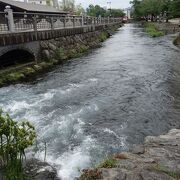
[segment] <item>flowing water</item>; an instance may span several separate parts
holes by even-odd
[[[172,45],[172,36],[167,36],[153,39],[149,37],[144,33],[142,28],[135,24],[128,24],[122,28],[111,38],[104,43],[102,48],[94,50],[87,55],[80,58],[71,60],[62,65],[57,66],[54,70],[40,77],[34,82],[9,86],[0,89],[0,106],[6,111],[10,113],[13,118],[18,119],[27,119],[35,125],[37,131],[39,152],[36,156],[42,160],[44,157],[44,142],[47,142],[47,161],[56,166],[60,177],[64,180],[71,180],[79,174],[79,170],[90,166],[97,163],[97,161],[109,154],[128,149],[132,144],[141,143],[146,135],[156,135],[167,132],[170,128],[180,128],[180,50]]]

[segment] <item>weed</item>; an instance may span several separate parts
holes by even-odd
[[[180,173],[178,173],[174,172],[170,170],[169,171],[167,167],[160,165],[155,165],[157,166],[153,166],[152,169],[159,172],[162,172],[176,179],[180,179]]]
[[[23,176],[22,163],[25,157],[25,149],[32,145],[36,136],[34,127],[28,122],[17,123],[17,122],[12,119],[11,118],[8,114],[4,114],[2,110],[0,110],[0,152],[1,164],[3,164],[2,168],[4,169],[5,178],[3,179],[8,180],[21,180]],[[13,179],[11,178],[14,177]]]
[[[103,42],[108,38],[108,33],[106,32],[102,32],[100,35],[100,41]]]
[[[145,23],[145,31],[152,37],[157,37],[164,36],[164,32],[160,31],[158,31],[153,23]]]
[[[113,168],[117,167],[117,160],[111,157],[108,158],[101,162],[98,166],[98,168]]]

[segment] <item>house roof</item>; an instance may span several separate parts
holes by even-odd
[[[10,6],[13,8],[11,9],[15,8],[19,9],[23,11],[33,12],[42,13],[49,12],[47,13],[63,14],[67,14],[67,12],[61,11],[51,6],[42,5],[38,4],[28,3],[18,1],[8,0],[0,0],[0,4],[1,6],[4,5],[3,9],[4,8],[5,10],[5,6],[9,5]]]

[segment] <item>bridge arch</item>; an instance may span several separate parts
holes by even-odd
[[[18,47],[15,48],[7,49],[1,53],[0,58],[0,68],[6,67],[19,64],[32,62],[36,60],[36,57],[34,53],[30,50],[26,48],[16,48]]]

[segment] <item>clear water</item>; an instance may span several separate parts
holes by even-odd
[[[44,157],[44,142],[47,142],[47,161],[56,166],[59,176],[64,180],[70,180],[79,175],[79,170],[93,165],[108,154],[116,153],[123,150],[127,150],[132,144],[141,143],[146,135],[156,135],[167,132],[170,128],[180,128],[180,50],[172,45],[172,36],[167,36],[154,39],[147,36],[139,26],[135,24],[128,24],[122,28],[111,38],[104,43],[102,48],[94,50],[87,55],[80,58],[71,60],[62,65],[58,66],[52,71],[41,76],[34,82],[9,86],[0,89],[0,106],[6,111],[10,113],[13,118],[17,119],[27,119],[35,125],[37,131],[39,148],[39,152],[36,156],[42,160]]]

